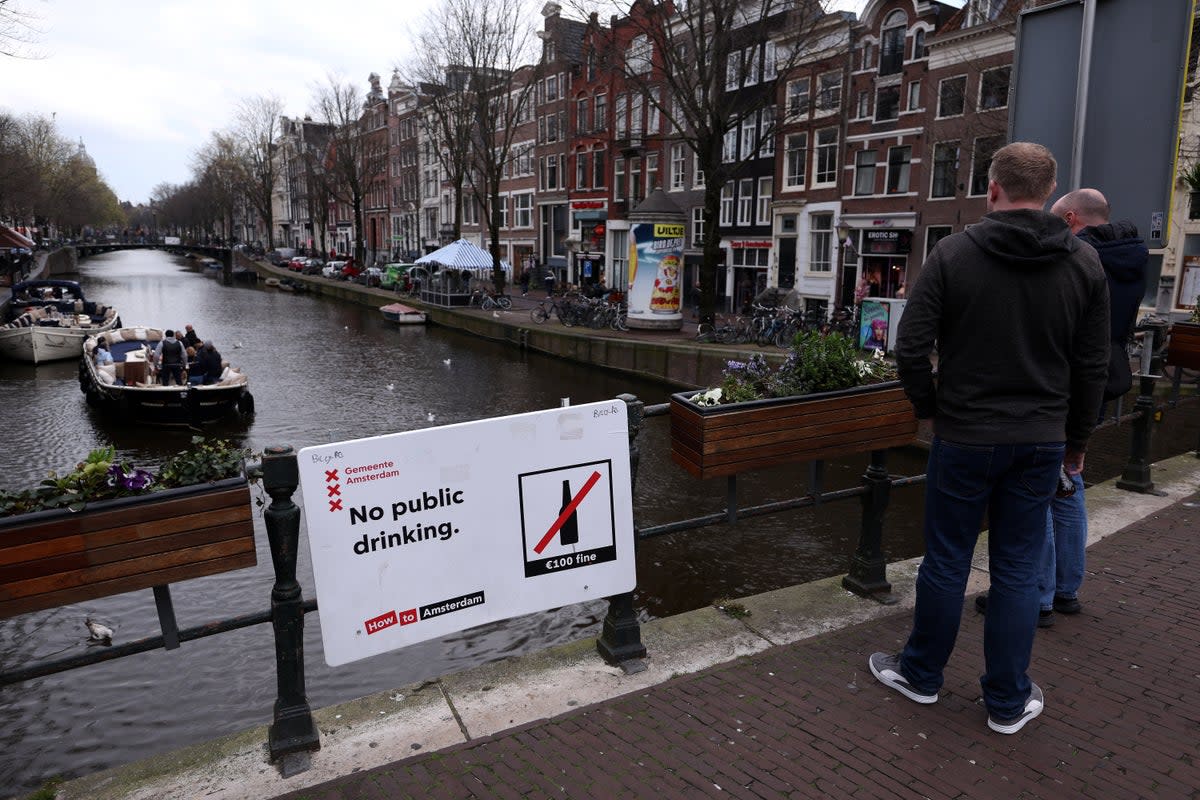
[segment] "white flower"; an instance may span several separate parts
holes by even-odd
[[[723,390],[719,387],[698,393],[691,398],[694,403],[701,406],[712,406],[720,404]]]

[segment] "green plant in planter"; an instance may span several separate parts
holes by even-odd
[[[238,476],[243,473],[245,459],[253,454],[250,449],[240,447],[227,440],[208,441],[202,436],[193,437],[191,448],[180,452],[168,459],[160,468],[157,475],[126,462],[117,463],[115,449],[111,446],[94,450],[70,472],[60,477],[54,470],[36,488],[14,491],[0,490],[0,517],[58,508],[68,508],[73,511],[82,510],[88,502],[148,494],[159,490],[201,484]]]
[[[1200,192],[1200,161],[1196,161],[1186,168],[1180,174],[1180,178],[1191,192]]]
[[[690,399],[700,405],[719,405],[767,398],[792,396],[833,391],[892,380],[896,377],[896,371],[879,350],[872,356],[864,357],[851,338],[837,333],[823,335],[813,330],[797,333],[786,361],[773,371],[762,357],[756,354],[745,362],[727,361],[720,387],[699,392]]]

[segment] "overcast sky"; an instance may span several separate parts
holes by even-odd
[[[83,141],[101,173],[122,201],[145,202],[156,184],[187,182],[193,155],[213,131],[228,127],[239,99],[274,94],[283,101],[286,115],[302,116],[309,110],[313,90],[331,74],[357,82],[365,93],[369,72],[379,72],[386,84],[436,0],[345,0],[333,3],[308,0],[120,0],[104,3],[93,0],[17,0],[18,5],[40,17],[40,59],[0,58],[0,108],[11,113],[53,115],[61,136]],[[839,0],[836,7],[860,11],[866,0]]]

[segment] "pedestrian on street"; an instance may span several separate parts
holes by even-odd
[[[932,419],[934,432],[926,474],[925,557],[918,572],[913,627],[900,654],[874,653],[869,660],[871,672],[884,684],[920,704],[936,703],[957,635],[975,545],[986,513],[991,587],[984,625],[985,671],[980,680],[990,730],[1014,734],[1044,709],[1044,695],[1028,675],[1039,604],[1039,583],[1048,509],[1063,464],[1073,473],[1082,471],[1087,441],[1098,417],[1108,364],[1109,291],[1096,252],[1073,236],[1064,220],[1043,210],[1055,186],[1056,162],[1045,146],[1019,141],[997,150],[988,171],[987,213],[976,226],[938,241],[910,292],[895,347],[901,382],[918,418]],[[930,356],[937,347],[938,376],[935,384]]]

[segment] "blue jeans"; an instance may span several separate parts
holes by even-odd
[[[926,554],[917,576],[913,629],[900,658],[902,672],[918,691],[935,694],[943,684],[943,671],[956,642],[972,556],[986,511],[989,521],[989,559],[991,586],[984,626],[985,673],[981,679],[985,704],[991,716],[1005,721],[1021,714],[1031,689],[1027,673],[1038,615],[1039,579],[1045,547],[1046,518],[1065,451],[1062,442],[995,445],[974,445],[949,442],[934,436],[927,469],[925,522],[924,526]]]
[[[1040,608],[1052,609],[1054,596],[1075,599],[1083,580],[1088,529],[1083,480],[1081,475],[1073,475],[1076,492],[1069,497],[1053,499],[1047,519],[1046,546],[1040,583]]]

